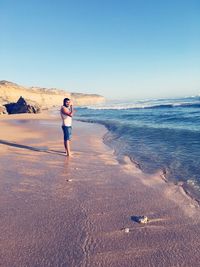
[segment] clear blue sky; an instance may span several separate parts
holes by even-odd
[[[27,86],[55,87],[71,91],[102,94],[107,97],[116,98],[122,97],[141,98],[191,95],[200,93],[200,0],[85,0],[0,0],[0,29],[1,34],[0,47],[0,79],[6,79]]]

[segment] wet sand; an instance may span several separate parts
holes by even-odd
[[[72,147],[73,151],[73,158],[66,158],[63,153],[62,134],[58,119],[54,117],[22,114],[23,115],[4,116],[0,118],[0,241],[0,266],[8,267],[23,266],[71,266],[112,267],[149,266],[184,266],[191,267],[200,265],[200,209],[198,203],[186,194],[181,186],[168,183],[157,173],[151,176],[143,173],[126,157],[119,163],[115,157],[112,150],[103,143],[102,139],[106,131],[103,126],[78,122],[74,122]],[[138,224],[135,219],[140,215],[146,215],[150,220],[146,225]],[[131,232],[125,233],[124,228],[129,228]]]

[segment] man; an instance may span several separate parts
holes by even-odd
[[[62,128],[64,136],[64,144],[66,156],[71,156],[70,146],[70,142],[72,133],[72,121],[73,111],[73,107],[72,103],[69,98],[65,98],[63,101],[63,105],[61,108],[60,112],[62,120]]]

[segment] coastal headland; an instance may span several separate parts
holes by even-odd
[[[190,267],[199,266],[200,258],[200,211],[198,203],[187,195],[181,186],[167,182],[161,177],[161,173],[156,173],[152,175],[145,174],[126,157],[119,162],[112,150],[102,142],[107,129],[100,125],[74,121],[72,146],[73,156],[68,159],[63,152],[63,145],[60,121],[57,115],[37,114],[2,115],[0,119],[0,186],[0,206],[1,212],[0,235],[0,252],[1,266],[7,267],[14,266],[66,266],[75,267],[79,266],[100,267],[160,266],[169,267],[173,266]],[[137,216],[148,216],[149,221],[145,225],[137,222]]]
[[[19,101],[18,100],[21,96],[27,100],[33,101],[42,107],[41,109],[51,108],[55,106],[61,106],[62,102],[65,97],[71,98],[76,106],[83,105],[97,104],[105,101],[105,98],[103,96],[96,94],[91,94],[77,93],[67,92],[67,91],[55,88],[28,87],[22,86],[12,82],[2,80],[0,83],[0,107],[6,104]]]

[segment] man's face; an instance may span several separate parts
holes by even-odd
[[[68,107],[70,105],[70,101],[69,100],[65,102],[65,105]]]

